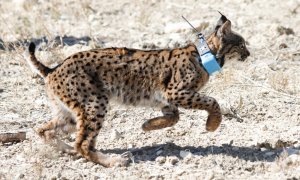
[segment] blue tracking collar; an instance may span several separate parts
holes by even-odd
[[[199,42],[199,46],[197,48],[200,55],[200,60],[199,58],[200,63],[204,66],[205,70],[207,71],[209,75],[212,75],[213,73],[221,70],[221,68],[217,61],[215,57],[211,52],[205,40],[204,36],[200,33],[198,35]]]

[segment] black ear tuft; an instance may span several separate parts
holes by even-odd
[[[28,49],[29,51],[29,53],[34,54],[36,46],[33,42],[31,42]]]
[[[224,23],[229,19],[225,18],[227,17],[225,16],[219,11],[218,11],[221,16],[222,17],[218,20],[221,21]]]
[[[229,19],[225,18],[227,17],[225,16],[219,11],[217,12],[219,12],[221,16],[217,23],[216,28],[215,26],[215,30],[217,30]]]

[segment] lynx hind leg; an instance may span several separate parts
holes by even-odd
[[[53,110],[55,111],[53,119],[46,123],[36,130],[39,136],[43,138],[44,140],[49,141],[50,141],[57,138],[58,133],[69,134],[76,131],[76,123],[74,118],[71,112],[64,107],[63,107],[61,102],[53,101],[52,102],[53,106]]]
[[[95,146],[96,138],[102,126],[107,109],[109,94],[107,90],[103,88],[103,83],[96,81],[86,74],[80,74],[74,81],[80,82],[84,82],[85,86],[81,86],[80,83],[74,83],[73,88],[65,88],[60,94],[61,100],[68,109],[70,109],[76,120],[76,128],[77,126],[76,138],[74,148],[76,152],[85,158],[95,163],[97,163],[107,167],[116,166],[122,166],[127,164],[129,158],[122,157],[120,156],[112,157],[95,150]]]
[[[95,147],[96,138],[102,126],[106,112],[106,107],[108,104],[108,98],[104,93],[100,93],[93,96],[89,96],[88,102],[83,105],[79,105],[80,108],[75,109],[76,113],[78,114],[77,118],[78,122],[78,127],[79,127],[76,138],[75,147],[76,151],[82,155],[82,156],[91,161],[102,165],[106,167],[119,166],[125,166],[128,162],[128,158],[123,157],[119,156],[112,157],[96,150]],[[96,100],[100,102],[93,101],[93,99],[98,99]]]
[[[148,120],[143,123],[142,128],[144,131],[148,131],[161,129],[163,128],[170,127],[174,125],[178,122],[179,118],[179,112],[177,108],[177,107],[166,106],[162,108],[162,110],[163,116],[158,117],[154,118]]]
[[[42,125],[43,126],[36,129],[37,134],[47,142],[54,140],[56,137],[56,127],[59,122],[60,121],[56,118],[53,118],[53,119],[46,123]]]
[[[59,133],[65,134],[69,134],[75,132],[76,128],[76,124],[75,120],[72,115],[72,114],[62,107],[58,105],[60,103],[54,103],[55,111],[56,109],[55,117],[51,120],[43,125],[39,128],[36,129],[37,134],[47,142],[64,152],[68,152],[72,153],[73,148],[62,141],[58,138]]]

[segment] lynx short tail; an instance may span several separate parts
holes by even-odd
[[[38,74],[44,78],[51,72],[52,72],[52,69],[47,67],[44,65],[39,61],[37,59],[35,55],[35,53],[36,45],[32,42],[31,42],[28,48],[29,53],[30,55],[30,59],[29,57],[28,62],[33,70],[37,72]]]

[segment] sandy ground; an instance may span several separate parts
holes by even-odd
[[[25,61],[22,46],[18,46],[15,50],[0,50],[0,132],[26,131],[27,139],[19,143],[0,144],[0,179],[213,179],[300,179],[300,13],[300,0],[283,1],[255,0],[232,1],[228,0],[206,1],[179,0],[175,1],[131,1],[127,0],[109,1],[92,1],[84,0],[80,3],[76,1],[15,0],[0,2],[0,37],[5,44],[31,38],[52,40],[59,36],[90,37],[86,39],[76,40],[75,44],[62,44],[60,40],[40,43],[37,55],[42,62],[50,66],[59,63],[67,56],[79,51],[99,47],[122,46],[138,48],[170,48],[184,45],[188,42],[193,42],[195,37],[191,30],[181,18],[181,14],[189,19],[196,27],[206,33],[213,28],[219,16],[216,10],[223,12],[232,22],[233,29],[243,35],[247,41],[251,55],[246,62],[238,62],[234,59],[229,59],[222,72],[212,77],[207,85],[201,92],[215,97],[221,104],[224,114],[224,120],[220,128],[215,133],[206,133],[205,128],[206,113],[202,111],[181,109],[181,120],[176,126],[158,131],[143,133],[141,126],[144,120],[161,114],[157,108],[127,107],[112,103],[103,129],[98,137],[97,148],[109,153],[122,153],[130,150],[133,155],[131,164],[127,167],[105,168],[99,165],[58,152],[52,147],[45,144],[32,130],[51,118],[51,114],[45,94],[43,80],[32,73]],[[65,140],[71,144],[75,141],[73,136]]]

